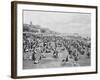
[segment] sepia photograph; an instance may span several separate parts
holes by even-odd
[[[11,6],[12,14],[12,19],[11,17],[12,22],[11,35],[12,33],[11,44],[12,48],[11,57],[11,72],[12,78],[23,78],[40,77],[57,76],[72,75],[89,74],[93,74],[97,73],[97,6],[79,5],[61,4],[47,3],[29,2],[17,1],[13,1]]]
[[[44,68],[49,68],[68,67],[76,67],[87,66],[91,66],[91,15],[90,13],[86,13],[64,12],[46,11],[23,10],[23,69],[27,69]]]

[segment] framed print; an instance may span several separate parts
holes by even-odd
[[[97,6],[76,5],[68,4],[47,3],[31,2],[13,1],[11,4],[11,25],[12,23],[11,32],[11,60],[11,77],[14,78],[22,78],[37,77],[58,76],[82,74],[88,74],[97,73]]]

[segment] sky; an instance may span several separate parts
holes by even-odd
[[[73,34],[74,33],[78,33],[83,35],[87,35],[90,36],[91,34],[91,14],[87,13],[76,13],[72,12],[74,13],[70,12],[58,12],[42,11],[28,11],[24,10],[23,13],[23,23],[26,24],[30,24],[31,20],[32,22],[32,24],[35,25],[39,25],[44,28],[47,28],[53,31],[61,33],[66,33],[70,34],[69,33]]]

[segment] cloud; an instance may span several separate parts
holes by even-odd
[[[29,24],[31,20],[32,22],[32,23],[36,25],[40,25],[42,27],[49,28],[51,30],[62,33],[78,33],[91,35],[91,14],[83,13],[69,13],[65,12],[67,13],[55,12],[48,12],[40,11],[42,12],[38,11],[24,11],[24,23],[25,23]]]

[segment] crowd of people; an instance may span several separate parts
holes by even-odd
[[[29,59],[34,61],[34,64],[39,64],[39,62],[43,59],[41,58],[46,58],[47,56],[45,55],[50,54],[52,54],[52,57],[55,58],[60,58],[59,54],[65,52],[63,51],[67,51],[63,54],[66,54],[62,60],[61,58],[61,62],[63,63],[71,61],[69,60],[74,60],[72,61],[76,62],[80,59],[80,55],[84,55],[88,58],[90,58],[91,54],[91,45],[90,40],[89,40],[86,38],[75,38],[77,39],[71,38],[66,38],[61,36],[53,35],[52,36],[46,35],[47,36],[41,35],[33,35],[27,36],[25,33],[23,36],[23,47],[24,59],[26,60],[28,59],[29,61]]]

